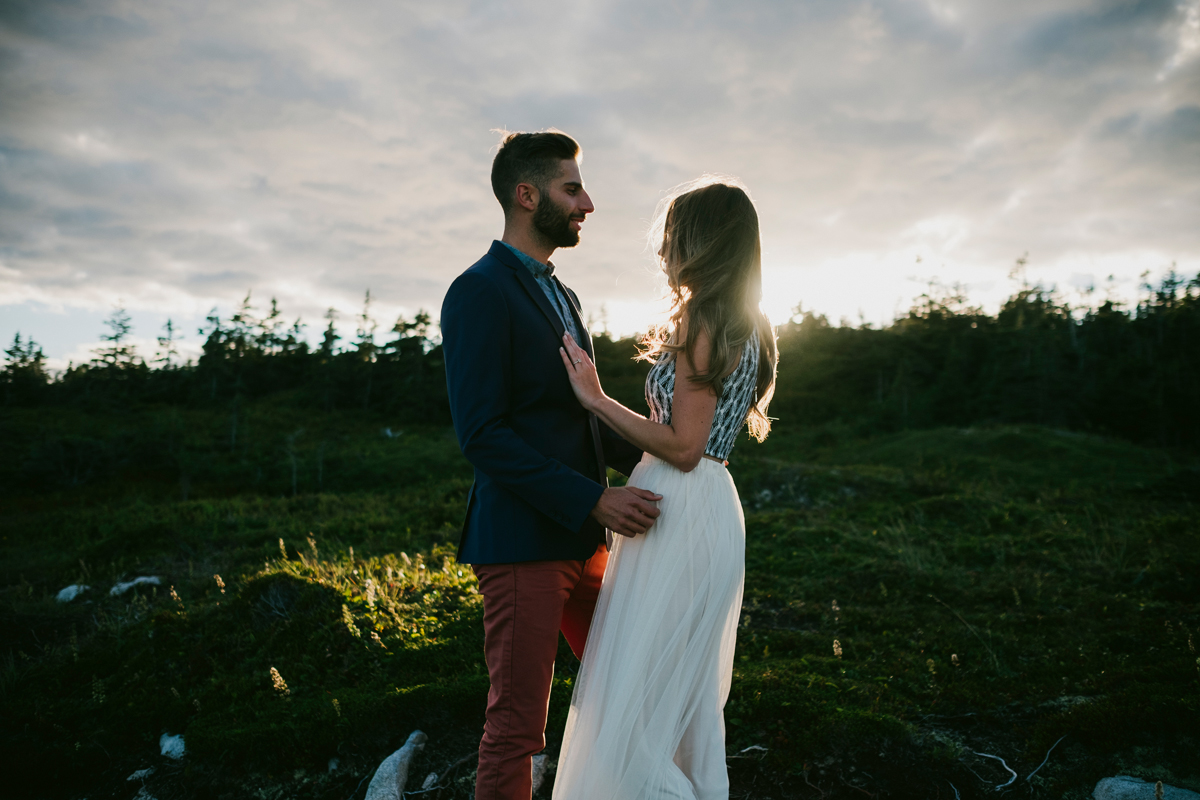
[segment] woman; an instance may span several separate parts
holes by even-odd
[[[588,354],[566,336],[562,355],[579,402],[646,453],[628,481],[662,496],[659,519],[642,537],[618,539],[610,558],[573,696],[554,788],[555,800],[693,798],[728,798],[722,709],[729,693],[744,574],[744,521],[735,486],[723,465],[744,422],[760,442],[769,432],[767,406],[773,390],[777,355],[773,330],[761,309],[761,251],[756,211],[745,191],[732,183],[703,180],[663,202],[653,236],[662,238],[658,252],[673,298],[672,328],[650,334],[642,357],[655,362],[646,381],[649,420],[605,396]]]

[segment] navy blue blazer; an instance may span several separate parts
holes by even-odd
[[[460,448],[475,469],[458,554],[460,563],[485,564],[546,560],[581,560],[590,557],[606,538],[604,528],[589,515],[606,486],[606,464],[628,475],[643,454],[586,411],[574,396],[558,349],[565,329],[538,282],[507,246],[496,240],[487,254],[453,281],[441,308],[441,325],[450,407]],[[576,294],[566,289],[572,304],[571,312],[580,331],[585,331]],[[591,353],[590,336],[579,344]]]

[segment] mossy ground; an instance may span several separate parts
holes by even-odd
[[[346,416],[298,420],[264,407],[245,409],[234,443],[228,418],[208,414],[3,420],[9,491],[3,498],[0,696],[4,760],[16,797],[134,797],[143,784],[124,780],[138,768],[157,767],[144,784],[153,797],[360,797],[374,766],[418,727],[431,737],[414,773],[441,775],[439,797],[468,797],[486,690],[479,598],[471,572],[451,557],[471,473],[443,427],[383,433],[387,421]],[[746,505],[748,572],[733,691],[725,714],[735,797],[992,797],[1009,776],[994,754],[1021,776],[1005,791],[1051,797],[1088,797],[1096,779],[1122,771],[1200,790],[1200,473],[1192,457],[1039,427],[937,429],[860,440],[834,427],[801,433],[781,426],[765,445],[739,444],[731,468]],[[550,711],[549,753],[556,756],[576,664],[563,645]],[[162,587],[114,598],[107,587],[133,575],[159,575]],[[177,764],[157,755],[160,734],[183,733],[189,754]],[[190,444],[165,468],[153,449],[171,436]],[[55,592],[73,582],[93,587],[73,604],[55,603]]]

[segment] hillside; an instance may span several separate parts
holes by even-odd
[[[153,765],[146,789],[156,797],[352,797],[379,761],[418,726],[432,739],[415,771],[442,775],[435,797],[468,797],[472,766],[464,761],[477,743],[486,692],[480,603],[471,572],[451,557],[471,475],[448,427],[396,425],[379,413],[308,411],[265,399],[244,403],[234,440],[228,413],[182,409],[85,411],[8,410],[0,419],[5,478],[0,549],[0,623],[5,651],[0,711],[6,774],[27,776],[21,797],[129,797],[140,787],[124,778]],[[1200,790],[1194,754],[1200,735],[1200,606],[1200,472],[1194,456],[1053,428],[1019,425],[926,429],[863,437],[842,424],[798,428],[782,422],[764,446],[740,441],[730,464],[746,509],[748,573],[733,692],[726,714],[735,797],[988,796],[1010,776],[991,755],[1003,758],[1038,797],[1086,797],[1098,778],[1124,771]],[[563,645],[551,708],[550,755],[560,738],[576,664]],[[184,734],[188,756],[172,763],[157,754],[162,733]],[[141,574],[159,576],[163,584],[112,597],[108,587]],[[56,603],[55,593],[73,583],[92,587],[71,603]]]

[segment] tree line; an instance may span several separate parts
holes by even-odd
[[[1171,271],[1155,285],[1144,279],[1140,299],[1128,308],[1112,301],[1072,306],[1054,289],[1024,281],[1018,268],[1019,287],[993,315],[971,304],[960,288],[931,285],[906,314],[887,326],[832,324],[824,315],[800,310],[779,328],[780,372],[771,415],[803,427],[837,423],[864,434],[930,426],[1025,422],[1112,434],[1149,443],[1200,446],[1200,276],[1188,280]],[[200,332],[204,342],[199,361],[180,363],[175,327],[169,321],[149,362],[129,344],[130,322],[123,310],[115,311],[93,360],[51,376],[39,345],[16,334],[0,374],[0,397],[9,406],[169,404],[221,408],[267,395],[303,408],[375,411],[399,422],[447,423],[449,418],[441,350],[433,319],[424,311],[383,331],[372,317],[369,291],[352,340],[342,341],[331,308],[319,345],[309,346],[301,320],[288,323],[274,300],[259,314],[248,295],[227,319],[213,312]],[[597,365],[611,394],[638,408],[646,365],[632,361],[637,339],[596,337]]]
[[[1144,277],[1139,301],[1128,309],[1109,299],[1095,306],[1072,307],[1055,290],[1024,281],[993,315],[971,305],[960,287],[931,286],[905,315],[884,328],[832,326],[824,316],[804,311],[780,328],[780,373],[772,415],[806,426],[838,421],[866,433],[912,428],[1000,423],[1029,423],[1116,435],[1151,444],[1200,446],[1200,275],[1187,281],[1172,270],[1155,286]]]
[[[28,406],[74,404],[97,407],[151,404],[222,407],[271,395],[283,395],[282,402],[318,409],[359,409],[386,413],[401,421],[449,421],[442,356],[429,313],[420,310],[411,320],[402,316],[385,332],[371,314],[372,298],[368,290],[353,339],[344,343],[337,329],[337,310],[329,308],[320,344],[309,345],[301,319],[288,323],[274,298],[264,312],[258,312],[249,293],[227,319],[212,311],[198,333],[204,340],[198,360],[181,362],[177,327],[168,319],[154,355],[147,361],[130,343],[131,319],[122,308],[113,312],[91,362],[71,366],[56,376],[49,373],[41,346],[17,333],[8,350],[0,382],[5,404]]]

